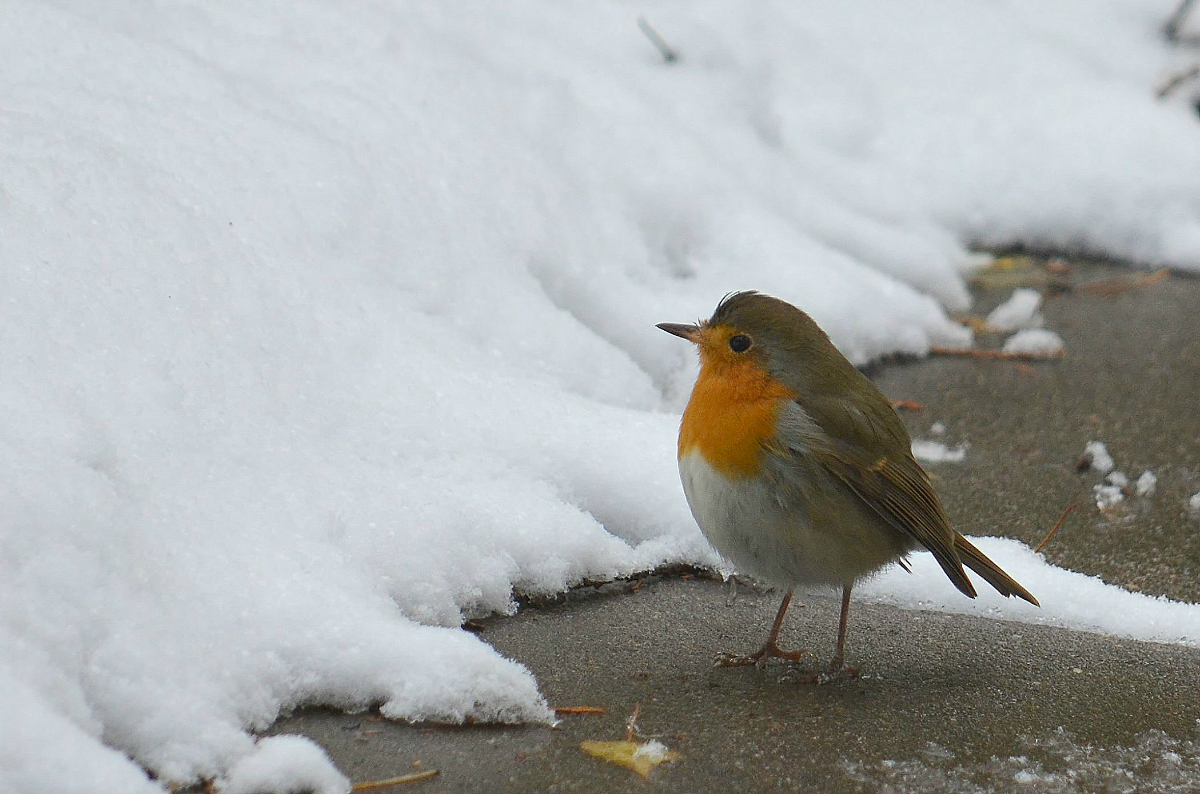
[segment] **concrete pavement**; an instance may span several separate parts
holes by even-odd
[[[417,792],[794,791],[1130,791],[1200,791],[1200,650],[1119,640],[1072,631],[855,603],[849,653],[864,677],[818,687],[790,682],[782,669],[713,669],[713,653],[757,648],[778,605],[778,595],[744,588],[730,607],[725,586],[704,578],[654,578],[633,591],[621,584],[484,622],[483,638],[533,670],[551,704],[603,706],[604,716],[568,716],[559,727],[443,727],[394,724],[370,715],[308,710],[279,721],[269,732],[308,734],[356,781],[391,777],[420,767],[440,769],[438,777],[400,790]],[[1200,602],[1200,521],[1187,510],[1187,497],[1200,490],[1200,280],[1175,277],[1109,298],[1081,291],[1058,295],[1045,306],[1048,327],[1064,336],[1068,354],[1061,360],[1032,363],[943,358],[885,364],[871,374],[888,395],[923,403],[924,411],[904,414],[915,436],[930,438],[933,423],[945,425],[944,442],[971,444],[964,462],[930,466],[953,522],[965,534],[1004,534],[1035,544],[1071,502],[1082,501],[1046,552],[1051,561],[1147,593]],[[642,735],[658,737],[683,757],[642,778],[581,753],[579,741],[618,739],[636,703]],[[1134,479],[1146,468],[1158,475],[1157,492],[1102,514],[1090,496],[1098,474],[1076,471],[1076,460],[1088,440],[1106,441],[1118,468]],[[786,624],[784,647],[802,644],[828,659],[837,622],[835,599],[805,596]],[[1122,267],[1074,265],[1075,283],[1129,275]],[[1008,289],[981,291],[977,308],[984,312],[1008,295]]]

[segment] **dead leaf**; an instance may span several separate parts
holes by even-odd
[[[1020,255],[997,257],[990,266],[976,273],[969,280],[975,286],[982,289],[1009,289],[1017,287],[1027,287],[1060,290],[1069,289],[1070,285],[1065,273],[1058,268],[1052,269],[1043,265],[1042,260],[1036,257]]]
[[[617,741],[584,741],[579,745],[583,751],[595,757],[624,767],[636,772],[645,778],[652,769],[661,764],[675,761],[680,758],[679,754],[670,750],[660,742],[653,740],[646,742],[639,742],[627,740]]]
[[[977,334],[989,332],[989,328],[986,324],[986,318],[979,315],[966,314],[953,316],[952,320],[968,327]]]

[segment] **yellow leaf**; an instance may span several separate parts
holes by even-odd
[[[650,770],[661,764],[678,760],[679,754],[670,750],[658,741],[640,742],[624,740],[622,741],[583,741],[580,746],[583,751],[595,757],[623,766],[636,772],[645,777]]]

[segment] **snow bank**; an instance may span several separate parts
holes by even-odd
[[[382,709],[404,719],[549,720],[529,672],[456,628],[464,614],[512,609],[512,589],[553,593],[587,576],[614,576],[668,561],[714,561],[688,516],[672,460],[677,414],[693,373],[690,351],[652,326],[702,315],[729,289],[760,288],[803,305],[854,360],[970,341],[942,308],[965,308],[966,242],[1073,246],[1181,268],[1200,264],[1200,190],[1189,167],[1200,159],[1200,136],[1185,106],[1154,101],[1151,89],[1171,55],[1156,42],[1161,9],[1133,2],[904,7],[886,2],[643,5],[558,3],[350,5],[324,0],[146,4],[0,3],[2,183],[0,201],[0,293],[5,303],[0,400],[0,791],[42,791],[47,768],[60,788],[155,791],[139,764],[165,782],[223,776],[257,752],[248,733],[302,702]],[[645,12],[683,56],[665,66],[633,22]]]
[[[969,573],[979,585],[977,599],[963,598],[941,571],[931,554],[924,552],[910,556],[911,575],[895,565],[855,589],[856,596],[874,602],[954,613],[984,615],[1002,619],[1070,628],[1146,641],[1181,644],[1200,648],[1200,605],[1130,592],[1093,577],[1053,566],[1021,542],[1003,538],[971,537],[970,541],[1040,600],[1040,608],[1014,598],[1005,598]]]

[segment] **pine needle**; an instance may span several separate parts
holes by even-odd
[[[392,778],[358,783],[352,786],[352,792],[356,792],[372,790],[403,785],[428,779],[438,775],[439,771],[435,769]]]
[[[1081,505],[1078,501],[1071,505],[1065,510],[1052,528],[1040,543],[1034,549],[1035,553],[1040,553],[1055,535],[1063,524],[1068,515]]]
[[[605,715],[606,711],[603,707],[591,706],[567,706],[563,707],[553,707],[554,714],[562,715],[583,714]]]

